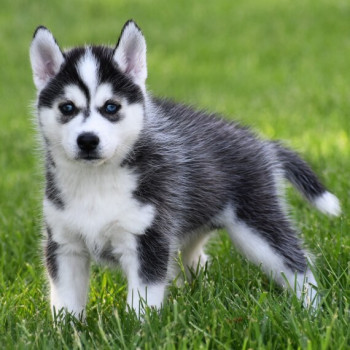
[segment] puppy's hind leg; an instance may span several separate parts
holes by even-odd
[[[250,207],[250,211],[249,215],[243,215],[239,211],[240,217],[232,210],[225,216],[229,219],[227,229],[232,240],[236,247],[251,261],[256,264],[261,266],[265,273],[270,276],[281,286],[292,288],[298,298],[302,300],[305,307],[317,307],[319,300],[315,287],[317,288],[317,284],[313,274],[308,266],[308,259],[307,254],[301,247],[300,241],[298,240],[296,232],[278,205],[270,210],[263,211],[256,207]]]
[[[186,240],[182,247],[181,251],[183,263],[185,267],[193,269],[195,272],[198,266],[203,267],[205,266],[208,260],[208,257],[204,250],[205,245],[211,236],[207,233],[202,233],[200,234],[193,234],[193,236]]]

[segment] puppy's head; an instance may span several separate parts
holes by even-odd
[[[143,126],[145,82],[147,76],[146,57],[146,44],[143,34],[133,21],[128,21],[124,26],[117,44],[115,48],[99,46],[89,46],[62,51],[50,31],[44,27],[37,27],[30,49],[30,57],[34,80],[38,93],[37,106],[39,125],[45,141],[54,155],[70,161],[94,164],[99,164],[115,159],[121,161],[127,154],[134,144]]]

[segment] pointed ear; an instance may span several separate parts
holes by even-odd
[[[51,33],[47,28],[40,26],[36,30],[34,34],[33,40],[30,47],[30,59],[32,67],[34,83],[39,91],[44,88],[48,81],[52,78],[58,73],[61,66],[64,61],[64,57],[56,41]]]
[[[143,89],[145,89],[145,81],[147,77],[146,52],[146,44],[145,39],[141,31],[134,21],[130,20],[125,23],[114,53],[114,58],[120,70],[127,75],[138,85]]]

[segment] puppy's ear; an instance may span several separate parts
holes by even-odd
[[[30,47],[30,59],[32,67],[34,83],[39,91],[44,88],[51,78],[53,78],[59,71],[61,66],[64,61],[64,56],[51,32],[46,28],[41,26],[36,29],[34,35],[33,40]]]
[[[114,53],[114,58],[120,70],[131,78],[135,84],[139,85],[143,89],[145,89],[145,81],[147,77],[146,52],[146,44],[145,39],[141,31],[134,21],[130,20],[125,23]]]

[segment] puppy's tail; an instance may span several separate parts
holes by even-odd
[[[276,150],[279,161],[282,163],[285,177],[320,211],[323,213],[334,216],[339,216],[341,212],[340,204],[338,198],[328,191],[320,181],[307,163],[303,160],[294,152],[283,146],[277,142],[273,142]]]

